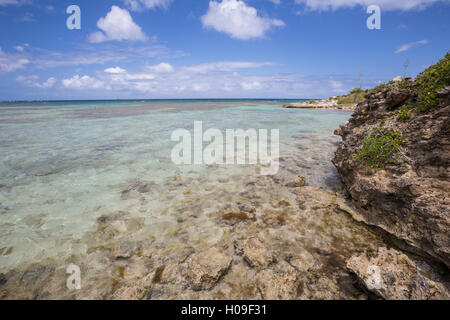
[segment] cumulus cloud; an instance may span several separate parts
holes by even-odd
[[[204,27],[213,29],[227,34],[234,38],[241,40],[248,40],[254,38],[263,38],[266,32],[274,27],[281,27],[285,25],[283,21],[276,19],[272,19],[260,16],[255,8],[248,5],[243,1],[239,0],[222,0],[222,2],[210,1],[207,13],[200,18]]]
[[[140,27],[133,20],[130,14],[126,9],[122,9],[116,6],[112,6],[111,11],[106,16],[99,19],[96,26],[102,31],[96,31],[89,36],[89,41],[93,43],[97,43],[109,41],[121,41],[125,40],[134,41],[144,41],[148,39],[147,37]]]
[[[159,73],[170,73],[175,71],[174,67],[168,63],[160,63],[160,64],[153,66],[148,66],[147,69],[152,72]]]
[[[359,6],[367,7],[374,4],[379,5],[382,9],[387,10],[401,10],[405,11],[415,9],[423,9],[428,6],[438,2],[448,2],[448,0],[376,0],[378,1],[370,0],[295,0],[296,3],[305,5],[306,9],[313,10],[321,11],[334,10],[342,8],[349,8]]]
[[[76,75],[71,78],[62,80],[62,83],[64,87],[71,89],[83,90],[98,89],[108,89],[108,85],[107,87],[104,82],[86,75],[81,77],[78,75]]]
[[[20,84],[24,86],[31,87],[35,87],[39,88],[44,89],[52,88],[57,82],[57,81],[54,77],[50,77],[46,82],[40,83],[37,81],[41,78],[40,77],[36,75],[33,75],[29,76],[17,76],[16,81]]]
[[[5,53],[0,47],[0,74],[5,73],[11,72],[17,70],[22,69],[27,65],[31,62],[30,61],[20,55],[13,54],[9,54]]]
[[[105,69],[103,73],[98,73],[96,77],[75,75],[71,78],[62,80],[62,83],[65,88],[78,90],[85,89],[102,91],[107,90],[114,90],[114,92],[132,92],[140,94],[160,93],[170,95],[177,93],[184,93],[188,94],[193,93],[226,92],[238,90],[250,91],[270,87],[269,78],[260,77],[244,76],[239,75],[236,71],[241,69],[258,68],[270,65],[274,63],[262,62],[233,61],[235,62],[217,62],[186,66],[175,69],[171,64],[165,62],[152,66],[148,66],[137,72],[131,72],[119,67]]]
[[[126,72],[126,70],[119,67],[115,67],[113,68],[108,68],[104,70],[104,72],[112,74],[118,74]]]
[[[167,8],[173,0],[125,0],[125,3],[130,10],[135,11],[141,11],[145,9],[153,9],[159,7],[163,8]]]
[[[395,53],[399,53],[404,52],[412,48],[422,46],[427,44],[430,42],[427,40],[421,40],[419,41],[413,42],[405,44],[398,48],[395,52]]]
[[[70,94],[82,96],[88,93],[102,99],[108,98],[129,97],[156,98],[209,98],[213,97],[222,98],[238,97],[247,98],[261,97],[272,98],[276,97],[309,98],[327,97],[333,94],[347,91],[357,85],[357,79],[345,79],[341,77],[306,77],[295,74],[289,74],[271,73],[263,67],[276,65],[274,63],[268,62],[234,61],[218,61],[208,63],[174,67],[167,63],[144,67],[138,70],[128,70],[118,73],[99,72],[94,76],[76,76],[62,81],[63,86],[68,89]],[[245,74],[238,71],[246,70]]]

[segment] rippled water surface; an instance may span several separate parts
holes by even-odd
[[[174,252],[186,245],[194,249],[215,246],[233,229],[220,223],[215,218],[226,206],[242,201],[241,197],[260,185],[258,192],[271,200],[280,194],[277,185],[258,175],[258,166],[177,166],[170,161],[171,150],[175,144],[170,138],[173,130],[181,127],[192,131],[194,121],[203,121],[203,128],[279,129],[281,166],[278,178],[288,180],[299,174],[306,177],[309,187],[333,193],[338,185],[337,175],[330,160],[340,138],[333,136],[333,131],[348,120],[350,113],[341,111],[283,109],[279,101],[168,101],[136,102],[13,103],[0,105],[0,273],[17,273],[43,266],[45,271],[29,279],[21,277],[22,285],[26,286],[57,270],[62,270],[70,262],[77,262],[89,273],[107,266],[108,252],[97,248],[136,246],[144,249],[155,248]],[[256,203],[258,210],[265,207],[261,201]]]

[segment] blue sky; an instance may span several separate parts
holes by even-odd
[[[448,52],[450,41],[450,0],[223,0],[112,0],[76,1],[0,0],[0,100],[191,98],[320,98],[344,93],[359,84],[359,72],[363,70],[363,88],[369,88],[403,74],[405,60],[409,60],[408,75],[414,76],[428,66],[435,63]],[[368,6],[373,4],[381,6],[381,30],[369,30],[366,25]],[[70,30],[66,27],[67,7],[73,4],[81,8],[81,30]]]

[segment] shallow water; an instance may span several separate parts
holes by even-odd
[[[339,186],[337,174],[330,160],[339,141],[333,134],[334,130],[349,119],[351,113],[340,111],[282,109],[280,103],[272,101],[247,101],[74,102],[68,103],[10,104],[0,105],[0,273],[19,273],[41,266],[53,266],[50,270],[63,270],[71,261],[82,265],[87,274],[85,278],[99,279],[100,270],[108,264],[108,252],[97,248],[128,245],[172,251],[176,255],[187,245],[195,251],[222,243],[231,229],[214,218],[227,206],[241,200],[243,193],[255,192],[256,184],[270,201],[280,196],[280,189],[258,174],[258,166],[245,165],[219,166],[176,166],[170,159],[171,150],[176,143],[171,141],[171,133],[177,128],[186,128],[192,132],[194,121],[203,121],[203,128],[234,129],[280,129],[280,178],[288,180],[299,174],[305,176],[310,187],[332,194]],[[23,287],[34,285],[40,275],[28,279],[21,276]],[[314,238],[314,227],[304,225],[304,235],[311,231],[308,241]],[[66,294],[55,289],[50,296],[60,297]],[[42,274],[52,274],[44,267]],[[260,200],[258,210],[265,205]]]

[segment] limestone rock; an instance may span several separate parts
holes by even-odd
[[[276,261],[276,257],[267,247],[262,241],[257,238],[250,238],[248,239],[236,241],[235,245],[238,253],[242,254],[245,260],[248,262],[250,266],[258,268],[264,268],[268,266],[273,262]]]
[[[227,223],[231,225],[234,225],[240,222],[247,222],[256,221],[256,216],[254,213],[250,213],[245,211],[229,209],[221,213],[223,220]]]
[[[298,187],[302,187],[306,185],[306,178],[298,175],[293,180],[288,183],[287,184],[286,186],[295,188]]]
[[[369,257],[364,254],[351,257],[347,262],[347,268],[357,276],[361,282],[368,290],[385,299],[396,300],[417,300],[440,299],[450,299],[449,294],[443,285],[428,278],[422,274],[416,264],[409,257],[402,253],[393,249],[379,248],[378,252],[375,257]]]
[[[302,283],[298,279],[298,274],[295,272],[284,273],[284,272],[277,273],[272,270],[264,270],[258,274],[257,279],[257,285],[260,292],[264,300],[290,300],[294,299],[301,294],[302,288]]]
[[[232,258],[221,253],[217,248],[213,247],[205,251],[195,254],[188,259],[188,276],[193,290],[208,290],[215,286],[221,277],[226,274],[231,266]]]
[[[405,79],[404,81],[387,84],[376,91],[369,92],[366,96],[366,100],[358,105],[348,123],[335,132],[342,137],[342,142],[338,147],[333,161],[344,184],[358,210],[358,220],[381,228],[406,244],[417,253],[425,256],[430,255],[450,266],[450,176],[450,91],[445,89],[439,91],[440,101],[435,108],[424,113],[412,111],[410,118],[404,121],[398,121],[399,108],[404,105],[415,107],[419,93],[414,79]],[[400,153],[402,160],[397,164],[388,164],[382,169],[375,170],[370,168],[367,163],[355,158],[363,143],[364,138],[375,128],[398,131],[403,137]]]
[[[294,257],[289,261],[292,266],[297,270],[302,272],[306,272],[317,269],[319,264],[316,260],[308,251],[304,250]]]

